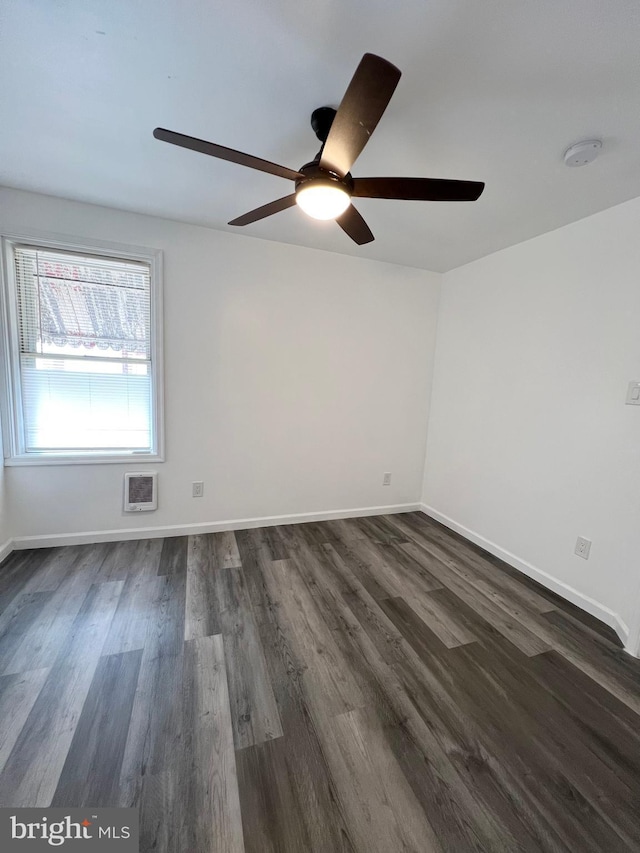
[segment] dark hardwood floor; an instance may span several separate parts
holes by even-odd
[[[226,533],[15,552],[0,567],[0,806],[136,806],[141,810],[141,850],[157,853],[266,853],[270,851],[344,853],[561,851],[565,853],[640,851],[640,662],[625,655],[612,631],[418,512],[399,515],[266,528]]]

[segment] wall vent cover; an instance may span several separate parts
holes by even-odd
[[[144,472],[142,473],[126,473],[124,476],[124,512],[152,511],[157,509],[157,473],[153,472]]]

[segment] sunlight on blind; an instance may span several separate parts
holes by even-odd
[[[90,450],[98,451],[123,450],[150,452],[152,448],[152,423],[150,269],[148,264],[16,246],[15,255],[19,318],[21,386],[25,448],[26,452]]]

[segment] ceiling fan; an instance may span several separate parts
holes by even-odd
[[[295,191],[230,221],[229,225],[244,226],[284,210],[297,203],[307,214],[318,219],[334,219],[351,239],[361,245],[372,241],[374,237],[367,224],[351,202],[352,198],[374,198],[431,201],[476,201],[484,189],[484,182],[425,178],[379,177],[353,178],[350,170],[371,136],[384,112],[400,79],[401,73],[394,65],[378,56],[366,52],[359,64],[337,111],[329,107],[316,108],[311,117],[312,128],[323,145],[314,160],[295,170],[226,147],[158,127],[152,133],[156,139],[295,181]]]

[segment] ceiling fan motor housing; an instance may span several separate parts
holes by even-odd
[[[335,173],[320,167],[317,159],[304,165],[298,171],[304,176],[296,180],[295,185],[296,191],[303,186],[313,183],[337,184],[351,195],[353,191],[353,180],[350,173],[342,177]]]

